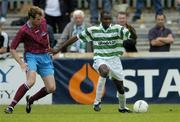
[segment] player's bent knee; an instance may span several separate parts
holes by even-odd
[[[108,77],[109,72],[109,68],[105,65],[101,65],[98,70],[99,70],[100,75],[103,77]]]
[[[108,76],[108,72],[101,72],[100,74],[101,76],[106,78]]]
[[[108,68],[107,70],[101,70],[100,73],[101,76],[106,78],[107,77],[108,77],[109,72]]]
[[[50,93],[54,93],[56,89],[56,87],[54,86],[52,87],[47,88],[47,92]]]
[[[34,82],[32,81],[27,81],[27,83],[26,83],[29,88],[30,88],[35,84],[35,80]]]

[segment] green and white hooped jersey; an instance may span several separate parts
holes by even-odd
[[[104,59],[108,59],[114,57],[120,56],[122,55],[124,50],[123,45],[123,40],[125,40],[129,38],[130,37],[130,33],[127,28],[124,27],[116,24],[114,25],[110,25],[110,27],[109,28],[105,30],[102,26],[102,24],[98,25],[100,26],[93,26],[86,29],[78,35],[77,36],[80,40],[84,42],[88,42],[92,41],[93,43],[94,55],[94,59],[100,59],[98,58]]]

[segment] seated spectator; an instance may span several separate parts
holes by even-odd
[[[153,52],[159,52],[164,51],[162,52],[169,51],[170,51],[170,47],[171,45],[174,41],[173,35],[171,30],[170,29],[165,27],[166,16],[164,14],[160,13],[161,14],[156,14],[155,19],[156,23],[155,27],[154,27],[149,31],[148,36],[150,43],[150,50],[148,51]]]
[[[3,23],[6,21],[7,12],[8,8],[8,0],[1,0],[0,13],[0,22]]]
[[[84,18],[85,16],[83,11],[81,10],[75,10],[72,15],[72,19],[71,22],[68,23],[64,29],[59,41],[57,45],[60,45],[73,36],[77,35],[78,34],[91,25],[88,25],[90,24],[84,23]],[[65,48],[62,52],[77,52],[81,53],[88,52],[91,51],[86,48],[89,47],[90,44],[86,45],[85,43],[80,41],[79,39],[78,41],[77,41],[71,45],[66,49]]]
[[[177,4],[176,8],[178,13],[180,14],[180,0],[176,0],[176,4]]]
[[[9,42],[7,33],[2,30],[2,23],[0,23],[0,55],[8,52],[9,50]]]
[[[9,42],[7,33],[2,30],[2,24],[0,21],[0,60],[4,60],[5,59],[9,56],[11,55],[7,52],[9,52]]]
[[[128,28],[131,34],[130,38],[132,39],[128,40],[125,40],[123,43],[124,49],[125,47],[126,52],[137,52],[136,45],[136,41],[137,37],[135,29],[129,24],[127,22],[127,18],[128,16],[126,12],[119,12],[117,16],[117,24],[118,24],[127,28]]]
[[[180,0],[176,0],[176,4],[177,4],[176,8],[180,16]],[[178,17],[176,21],[177,21],[178,24],[180,24],[180,20],[179,16],[176,17]],[[177,32],[178,35],[180,35],[180,29],[178,29]]]

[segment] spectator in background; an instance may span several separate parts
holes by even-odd
[[[0,22],[3,23],[6,21],[6,17],[8,8],[8,0],[1,0],[0,14]]]
[[[9,45],[8,34],[2,30],[2,25],[3,25],[0,21],[0,55],[1,55],[8,52],[9,50]]]
[[[99,18],[98,20],[99,16],[98,7],[98,0],[89,0],[90,4],[90,10],[91,20],[90,20],[92,25],[98,24],[99,22],[98,23]],[[102,6],[104,11],[106,11],[111,12],[112,6],[111,0],[102,0]]]
[[[134,15],[132,19],[132,22],[136,22],[137,20],[141,19],[142,8],[143,10],[145,0],[137,0],[136,5],[136,10]],[[152,0],[156,13],[156,14],[161,13],[163,13],[163,9],[161,4],[161,0]]]
[[[180,16],[180,0],[176,0],[177,6],[177,8],[176,8]],[[180,23],[180,19],[178,15],[177,22],[179,25]],[[177,34],[180,35],[180,29],[178,29]]]
[[[9,52],[9,45],[8,34],[2,30],[3,23],[0,22],[0,60],[4,60],[11,55],[7,52]]]
[[[62,32],[64,28],[67,24],[69,21],[70,23],[70,16],[72,11],[73,13],[74,7],[74,1],[72,0],[52,0],[54,1],[50,0],[35,0],[32,2],[36,5],[37,4],[39,4],[41,8],[45,11],[45,17],[47,21],[47,24],[51,25],[53,29],[54,33],[62,33]]]
[[[43,0],[32,0],[33,5],[36,6],[40,7],[41,2],[45,1]]]
[[[118,24],[127,28],[131,34],[130,37],[132,39],[125,40],[123,43],[124,49],[125,47],[126,52],[137,52],[136,45],[136,41],[137,37],[135,29],[129,24],[127,22],[128,17],[128,13],[126,12],[119,12],[117,16],[117,24]]]
[[[156,14],[155,19],[156,23],[155,27],[154,27],[149,31],[148,36],[150,43],[150,50],[148,51],[153,52],[170,51],[170,46],[174,41],[173,35],[171,30],[170,29],[165,27],[166,16],[163,14]]]
[[[179,14],[180,14],[180,0],[176,0],[177,6],[177,8],[176,8]]]
[[[59,44],[56,45],[60,45],[73,36],[74,36],[78,34],[88,27],[90,26],[90,25],[84,22],[85,16],[83,11],[81,10],[75,10],[72,15],[72,21],[68,23],[64,29],[62,34],[60,38]],[[83,53],[88,51],[87,48],[88,50],[87,45],[89,48],[90,44],[87,44],[79,40],[78,40],[67,48],[67,52],[76,52]],[[64,48],[62,52],[66,52],[66,48],[65,50]]]

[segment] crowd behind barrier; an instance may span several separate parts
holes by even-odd
[[[23,3],[24,4],[29,4],[33,1],[31,0],[9,0],[9,5],[10,9],[20,9]],[[161,0],[161,3],[163,7],[168,8],[176,7],[177,4],[176,4],[175,0]],[[136,6],[136,0],[112,0],[112,2],[113,4],[118,3],[120,4],[127,3],[129,6],[134,7]],[[77,9],[78,8],[88,8],[89,6],[88,0],[76,0]],[[150,0],[146,0],[145,5],[148,8],[150,8],[152,4],[152,1]],[[102,0],[98,0],[98,7],[101,8],[102,6]]]
[[[137,37],[138,35],[137,44],[137,50],[140,51],[148,51],[149,49],[149,42],[147,38],[148,30],[154,25],[151,23],[154,23],[154,17],[150,17],[150,16],[154,16],[154,13],[144,13],[143,15],[144,19],[145,27],[143,30],[140,28],[141,24],[137,23],[133,23],[133,27],[137,30]],[[15,15],[10,13],[7,17],[8,17],[6,22],[4,26],[4,30],[8,33],[10,41],[14,36],[16,32],[16,30],[20,27],[18,26],[10,26],[12,21],[21,17],[23,16],[19,14],[19,13]],[[178,51],[180,46],[180,40],[179,42],[180,37],[177,33],[178,27],[179,25],[176,23],[172,23],[173,24],[169,24],[166,26],[172,29],[175,39],[175,40],[172,46],[171,47],[171,51]],[[31,3],[31,0],[12,0],[8,1],[10,2],[9,7],[11,8],[10,6],[14,6],[13,7],[12,9],[16,9],[18,5],[19,6],[20,6],[24,4],[28,4]],[[168,20],[172,20],[171,22],[174,20],[172,19],[178,19],[178,15],[180,15],[175,11],[168,10],[168,12],[164,11],[167,16],[167,24],[168,22]],[[166,8],[170,7],[171,8],[176,6],[176,4],[175,0],[161,0],[162,5]],[[136,0],[113,0],[114,5],[116,5],[115,3],[121,4],[127,2],[128,2],[129,6],[132,7],[133,7],[134,4],[135,6]],[[87,9],[86,11],[83,6],[84,3],[86,3],[82,1],[86,1],[88,5],[88,0],[77,0],[77,3],[81,3],[80,5],[76,4],[79,9],[83,8],[81,9],[85,10],[85,14],[88,14]],[[149,8],[148,6],[153,4],[152,3],[151,0],[146,0],[146,2],[145,6]],[[60,38],[61,34],[57,33],[59,34],[53,34],[55,35],[55,39],[58,40]],[[22,49],[23,45],[19,45],[21,46],[18,49],[18,51],[22,52],[23,51]],[[85,18],[88,23],[89,21],[89,15],[86,16],[88,17]],[[98,0],[99,4],[99,7],[101,7],[100,5],[101,1],[100,3],[101,0]],[[134,13],[130,13],[131,15]],[[131,19],[130,16],[129,19]],[[133,5],[131,4],[134,3]]]

